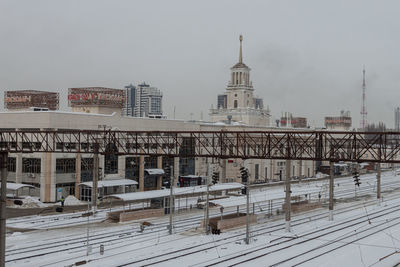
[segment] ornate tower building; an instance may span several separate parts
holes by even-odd
[[[232,67],[230,79],[225,94],[219,95],[218,100],[217,109],[210,109],[210,115],[211,121],[216,122],[220,121],[237,122],[250,125],[261,126],[269,126],[269,120],[270,116],[269,111],[264,109],[263,103],[262,99],[254,97],[254,89],[250,77],[250,69],[247,65],[243,63],[242,46],[243,37],[240,34],[240,43],[239,62]]]

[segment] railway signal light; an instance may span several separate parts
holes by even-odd
[[[245,187],[241,189],[241,194],[243,195],[247,195],[247,187]]]
[[[249,176],[249,172],[247,168],[243,167],[241,167],[240,170],[241,175],[242,183],[247,183],[248,181]]]
[[[353,175],[355,185],[359,187],[360,186],[361,182],[359,178],[359,173],[358,172],[354,172],[354,177]]]
[[[168,164],[164,169],[164,173],[166,174],[164,174],[167,179],[170,179],[171,175],[171,168]]]
[[[164,176],[165,180],[164,181],[166,182],[163,182],[164,186],[167,186],[165,187],[170,188],[171,184],[171,169],[170,165],[166,165],[164,168]]]
[[[215,186],[216,182],[217,184],[219,180],[219,172],[213,172],[212,178],[212,182]]]

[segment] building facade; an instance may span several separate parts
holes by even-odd
[[[237,122],[249,125],[262,126],[269,126],[270,113],[268,109],[264,110],[263,100],[254,96],[254,90],[250,76],[251,69],[245,64],[243,63],[242,50],[242,36],[240,36],[240,43],[239,62],[232,67],[231,70],[230,80],[223,97],[219,94],[217,102],[218,100],[217,109],[210,109],[210,118],[212,122],[230,121]]]
[[[145,83],[141,83],[136,88],[136,94],[135,96],[136,100],[134,110],[134,116],[137,117],[162,118],[163,118],[162,105],[162,98],[163,96],[160,90]]]
[[[228,159],[188,158],[183,157],[179,158],[131,155],[99,155],[100,169],[99,180],[122,179],[134,179],[140,183],[142,170],[146,168],[165,168],[168,164],[172,169],[175,176],[191,174],[201,176],[206,176],[210,174],[210,169],[220,172],[220,182],[240,182],[240,166],[246,166],[250,172],[250,182],[261,182],[278,181],[285,178],[285,161],[264,159]],[[7,125],[7,129],[33,129],[50,130],[77,129],[98,130],[99,126],[114,129],[136,131],[251,131],[269,130],[265,127],[213,123],[187,122],[175,120],[127,117],[117,113],[109,114],[100,114],[56,111],[28,111],[24,112],[0,112],[0,125]],[[79,183],[93,181],[93,154],[86,154],[62,153],[62,146],[73,145],[65,143],[59,145],[61,152],[53,153],[10,153],[8,181],[34,185],[37,189],[36,193],[43,202],[53,202],[70,194],[80,197]],[[315,174],[313,161],[292,161],[292,177],[309,177]],[[190,144],[191,140],[186,140]],[[189,145],[186,149],[191,149]]]
[[[400,107],[396,107],[398,108],[395,108],[394,117],[394,121],[395,121],[394,125],[394,129],[397,131],[400,131]]]
[[[134,116],[134,112],[136,101],[136,88],[134,85],[130,84],[131,85],[125,86],[126,94],[126,101],[125,106],[123,110],[123,115],[126,116]]]

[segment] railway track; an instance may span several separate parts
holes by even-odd
[[[243,238],[243,233],[218,240],[200,244],[196,246],[193,246],[189,249],[187,248],[170,251],[166,253],[133,261],[118,266],[126,266],[138,264],[141,266],[149,266],[159,264],[182,257],[191,256],[195,254],[209,250],[215,249],[216,247],[228,244]],[[359,216],[344,222],[342,221],[338,224],[332,225],[324,228],[325,231],[329,231],[331,233],[346,229],[342,227],[334,229],[336,227],[341,226],[345,223],[351,223],[346,228],[359,224],[362,221],[369,217],[371,219],[378,217],[389,214],[394,211],[400,211],[400,207],[391,207],[379,210],[373,213],[366,215]],[[255,250],[237,255],[231,258],[210,264],[206,264],[206,266],[210,266],[218,264],[231,265],[227,262],[233,259],[249,255],[258,251],[277,246],[293,240],[284,240]],[[280,224],[276,225],[252,230],[252,235],[253,237],[261,235],[269,234],[276,231],[284,230],[285,227]],[[294,221],[292,225],[295,226],[310,222],[310,219],[307,217],[300,220]],[[321,229],[316,230],[318,231],[311,232],[297,238],[296,239],[312,234],[320,233]],[[325,213],[313,218],[317,220],[326,217],[327,213]],[[344,213],[355,208],[344,210],[340,213]],[[278,251],[282,248],[280,248],[275,251]],[[374,215],[377,217],[370,217]],[[323,233],[322,236],[327,233]],[[303,242],[303,240],[299,242]]]
[[[7,250],[7,263],[15,262],[56,253],[67,250],[76,251],[86,247],[86,238],[71,238],[60,242],[59,240],[49,243],[30,246],[16,249]],[[151,230],[148,235],[144,234],[135,234],[140,228],[136,228],[131,230],[122,230],[114,231],[92,235],[90,241],[91,245],[107,244],[112,244],[113,248],[108,248],[108,250],[128,246],[132,244],[148,241],[155,238],[155,234],[166,233],[166,227],[169,223],[166,222],[155,225]],[[177,221],[177,228],[181,228],[178,232],[182,232],[196,225],[203,218],[203,214],[192,218],[182,219]],[[258,235],[260,235],[283,229],[281,223],[273,226],[252,231]],[[350,194],[354,194],[354,190],[344,190],[336,192],[336,197],[344,197]],[[368,187],[364,186],[363,190],[359,192],[360,194],[366,192],[371,192],[371,187],[373,190],[374,186],[371,183]],[[301,220],[304,220],[304,223],[310,221],[310,218],[303,218],[305,219],[292,220],[294,226],[296,223],[301,224]],[[387,188],[393,189],[393,182],[382,184],[382,189]],[[325,211],[313,219],[319,219],[328,215]],[[283,202],[276,202],[274,205],[274,209],[280,208]],[[234,237],[239,238],[243,237],[243,233],[241,233]],[[127,240],[135,238],[135,242],[126,242]],[[36,250],[36,254],[30,255],[26,255],[28,253],[34,253]],[[120,246],[114,246],[119,243],[123,244]],[[335,213],[340,213],[340,211],[336,209]],[[26,256],[19,257],[16,255],[24,255]],[[261,214],[265,214],[265,212],[257,212]],[[38,249],[42,251],[38,254]],[[202,244],[198,246],[203,246],[206,244]],[[400,182],[396,182],[396,184],[400,184]],[[204,249],[212,249],[212,247]],[[161,237],[166,236],[166,234],[161,236]],[[168,253],[170,257],[171,253]],[[172,253],[175,254],[179,252]],[[15,256],[10,258],[10,256]]]
[[[247,263],[274,253],[285,253],[285,250],[312,241],[316,240],[324,236],[324,237],[356,226],[366,219],[370,221],[390,214],[395,211],[400,211],[399,207],[393,207],[386,209],[384,214],[380,211],[373,214],[367,214],[358,218],[340,222],[340,224],[337,224],[303,234],[292,239],[285,240],[269,245],[259,247],[232,257],[205,265],[206,266],[224,265],[235,266],[242,264]],[[336,240],[337,241],[343,240],[350,237],[355,236],[361,233],[377,228],[382,229],[378,226],[389,224],[387,223],[393,222],[390,227],[399,223],[400,217],[396,217],[394,218],[376,225],[374,225],[364,230],[358,231],[352,234]],[[307,251],[279,262],[271,265],[272,266],[276,266],[296,258],[313,251],[312,249]],[[313,249],[319,249],[329,245],[329,241],[327,244]],[[270,250],[266,252],[262,252],[273,247],[279,247],[274,250]],[[237,259],[243,259],[236,262]],[[283,244],[285,246],[279,246]]]

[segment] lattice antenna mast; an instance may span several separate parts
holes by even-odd
[[[363,76],[362,93],[362,105],[360,115],[361,113],[361,118],[360,127],[364,130],[367,126],[367,113],[365,104],[366,94],[365,95],[366,90],[365,73],[365,65],[363,68]]]

